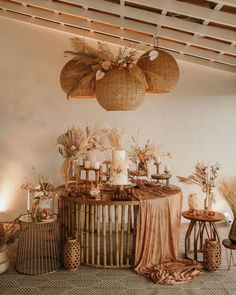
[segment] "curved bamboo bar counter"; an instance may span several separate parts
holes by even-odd
[[[172,248],[171,254],[174,258],[177,254],[178,246],[178,240],[182,202],[182,196],[181,191],[178,187],[172,186],[158,186],[150,188],[135,188],[131,198],[128,200],[115,200],[111,198],[114,194],[105,190],[101,190],[102,199],[98,200],[92,199],[80,192],[73,192],[73,196],[69,196],[67,191],[61,187],[61,192],[59,202],[60,226],[62,241],[63,242],[70,236],[74,236],[79,240],[81,249],[81,264],[105,268],[127,268],[137,265],[141,265],[147,258],[154,248],[156,252],[150,255],[155,258],[156,264],[158,264],[169,258],[169,251],[165,252],[159,244],[164,243],[167,250]]]
[[[117,201],[111,200],[109,193],[103,192],[101,200],[94,200],[83,196],[69,197],[65,195],[60,195],[59,204],[60,223],[61,237],[63,242],[70,236],[74,236],[80,241],[81,264],[105,268],[128,268],[132,266],[134,261],[135,246],[136,224],[137,214],[139,205],[139,201],[135,199],[128,201]]]

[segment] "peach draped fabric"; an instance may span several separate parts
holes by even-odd
[[[145,274],[149,274],[151,278],[156,284],[156,282],[171,284],[190,280],[201,273],[201,272],[195,269],[196,263],[191,261],[183,260],[178,259],[178,254],[179,236],[181,221],[182,193],[180,189],[172,186],[168,188],[164,187],[154,191],[153,192],[149,190],[150,198],[146,196],[144,199],[140,199],[140,205],[137,220],[137,229],[135,253],[135,269],[138,273]]]

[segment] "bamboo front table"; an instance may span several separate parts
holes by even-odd
[[[46,222],[37,222],[32,220],[30,215],[24,215],[19,218],[21,229],[21,234],[19,240],[17,251],[17,255],[15,267],[18,272],[33,275],[39,274],[46,273],[56,270],[60,267],[61,263],[60,250],[59,225],[56,217],[56,215],[54,221]]]
[[[199,252],[203,252],[204,234],[209,238],[213,238],[218,240],[219,242],[220,240],[219,235],[215,223],[224,220],[224,216],[222,213],[214,212],[214,216],[209,216],[202,210],[198,210],[198,211],[200,215],[197,216],[192,213],[189,213],[189,211],[182,212],[182,216],[187,219],[190,220],[190,223],[185,236],[185,257],[189,259],[188,254],[190,251],[190,246],[191,236],[192,230],[194,233],[193,245],[194,259],[199,262],[203,262],[198,259],[198,254]],[[209,225],[209,228],[207,228],[207,225]]]

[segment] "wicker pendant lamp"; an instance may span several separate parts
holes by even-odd
[[[145,78],[142,72],[138,66],[134,65],[131,69],[124,67],[114,67],[110,70],[100,79],[96,81],[96,97],[98,102],[105,110],[110,111],[133,111],[137,109],[144,101],[145,88]]]
[[[92,69],[89,64],[81,63],[77,63],[79,62],[73,59],[66,63],[61,72],[60,77],[60,81],[61,87],[66,94],[67,94],[67,98],[71,97],[72,98],[95,98],[95,78],[88,81],[89,82],[82,83],[78,83],[86,76],[92,72]]]
[[[158,49],[158,47],[154,47],[154,49],[146,52],[138,60],[137,64],[142,70],[146,78],[148,86],[146,90],[147,93],[167,93],[171,91],[176,85],[179,79],[179,68],[177,63],[173,57],[168,53],[164,51]],[[152,59],[151,57],[154,52],[156,52],[157,57]]]

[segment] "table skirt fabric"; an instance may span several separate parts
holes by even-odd
[[[182,193],[180,192],[173,195],[147,200],[140,200],[140,206],[137,221],[136,251],[135,260],[135,269],[141,272],[148,269],[152,269],[154,265],[158,265],[164,262],[173,261],[177,260],[178,253],[179,235],[181,220],[182,197]]]
[[[160,197],[158,198],[147,200],[140,200],[140,205],[137,220],[137,230],[135,254],[135,270],[139,273],[149,275],[152,280],[156,283],[173,284],[184,282],[191,280],[202,273],[198,270],[199,266],[195,261],[193,261],[178,259],[178,253],[179,237],[181,221],[182,195],[182,191],[176,192],[176,187],[173,191],[169,190],[168,195],[164,197],[160,195]]]

